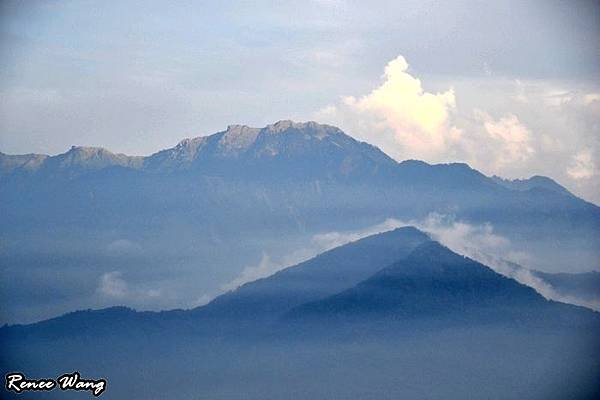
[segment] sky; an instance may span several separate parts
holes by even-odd
[[[594,1],[353,1],[333,0],[272,2],[262,1],[218,2],[184,1],[0,1],[0,151],[11,154],[30,153],[59,154],[74,145],[102,146],[116,152],[143,156],[174,145],[183,138],[212,134],[233,123],[261,127],[281,119],[310,120],[336,125],[354,137],[374,144],[396,159],[421,159],[432,163],[462,161],[485,173],[515,179],[539,174],[552,177],[583,198],[600,205],[600,34],[600,6]]]

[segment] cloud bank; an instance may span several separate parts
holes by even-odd
[[[370,124],[380,129],[389,130],[392,139],[402,147],[403,151],[429,155],[434,155],[445,150],[449,143],[456,140],[460,137],[460,131],[454,127],[450,125],[449,116],[454,110],[456,106],[454,91],[450,89],[441,93],[431,93],[424,90],[420,81],[408,72],[408,64],[404,57],[399,56],[387,64],[383,78],[383,83],[369,94],[359,98],[348,96],[343,99],[344,105],[357,114],[371,118]]]
[[[419,159],[434,163],[459,161],[466,162],[487,174],[515,178],[527,178],[536,174],[549,175],[588,200],[600,202],[599,170],[597,160],[600,155],[600,140],[597,133],[600,128],[600,93],[597,88],[572,84],[570,89],[565,89],[569,84],[546,81],[528,82],[498,78],[491,75],[482,80],[457,80],[444,87],[448,82],[432,82],[442,87],[441,91],[427,91],[423,82],[412,73],[405,57],[399,56],[387,63],[380,83],[364,96],[344,96],[336,103],[325,106],[313,116],[317,119],[339,126],[360,139],[374,144],[398,160]]]

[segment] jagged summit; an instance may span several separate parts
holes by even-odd
[[[331,135],[341,135],[348,138],[351,138],[340,129],[331,125],[321,124],[314,121],[302,122],[295,122],[291,120],[281,120],[261,128],[251,127],[247,125],[239,124],[228,125],[226,130],[211,135],[185,139],[180,142],[175,148],[180,148],[185,147],[198,149],[198,145],[213,140],[219,143],[219,148],[226,150],[242,150],[250,147],[257,140],[260,135],[292,134],[300,132],[308,138],[313,138],[322,139]]]
[[[34,154],[34,153],[19,155],[10,155],[0,152],[0,175],[4,174],[9,173],[16,169],[22,169],[26,171],[36,170],[49,156],[42,154]]]
[[[244,125],[229,125],[226,131],[224,131],[219,141],[219,146],[222,151],[227,152],[237,153],[246,149],[254,143],[260,131],[260,128],[254,128]]]
[[[106,149],[102,147],[88,146],[76,146],[74,145],[64,154],[73,157],[78,157],[84,159],[94,158],[111,157],[115,154]]]
[[[259,175],[276,173],[282,176],[289,174],[321,175],[336,174],[346,175],[358,173],[371,175],[376,171],[390,170],[398,164],[376,147],[357,141],[337,128],[312,121],[306,122],[296,122],[289,120],[282,120],[261,128],[257,128],[239,124],[230,125],[223,131],[207,136],[185,139],[174,147],[154,154],[145,159],[143,167],[153,171],[165,172],[191,168],[218,173],[229,171],[237,173],[254,173]]]
[[[97,169],[109,166],[140,167],[143,157],[130,156],[123,154],[115,154],[104,148],[100,147],[72,146],[70,150],[64,153],[48,159],[62,168],[73,166],[83,167],[89,169]]]
[[[535,189],[541,189],[548,190],[567,195],[572,195],[571,193],[558,183],[552,179],[544,176],[536,175],[526,179],[506,179],[495,175],[490,178],[496,182],[496,183],[512,190],[525,191]]]
[[[263,131],[274,134],[284,132],[290,130],[294,130],[301,131],[317,138],[323,138],[331,134],[345,134],[338,128],[330,125],[320,124],[314,121],[300,122],[295,122],[291,120],[281,120],[273,124],[268,125],[262,129]]]
[[[189,170],[200,171],[209,174],[230,174],[257,177],[267,176],[283,178],[293,176],[309,179],[331,179],[337,177],[364,179],[393,179],[404,182],[417,180],[423,184],[437,187],[460,184],[464,187],[489,186],[502,186],[512,190],[522,191],[534,188],[550,189],[556,192],[569,193],[551,179],[537,176],[526,180],[510,181],[495,177],[489,178],[463,163],[439,164],[432,165],[419,160],[408,160],[398,163],[375,146],[356,140],[337,127],[312,121],[300,122],[281,120],[260,128],[239,124],[231,124],[224,130],[210,135],[183,139],[175,146],[144,157],[135,157],[113,153],[102,147],[73,146],[67,152],[55,156],[35,155],[12,156],[0,154],[0,176],[6,176],[17,171],[28,174],[51,170],[75,168],[78,172],[71,171],[70,177],[78,176],[82,172],[116,166],[161,173]]]

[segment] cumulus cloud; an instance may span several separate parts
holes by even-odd
[[[420,80],[409,73],[409,66],[404,57],[399,56],[387,64],[383,77],[383,83],[368,94],[358,98],[351,96],[344,97],[341,106],[363,119],[364,129],[374,130],[385,141],[392,142],[402,147],[402,153],[418,152],[428,154],[436,154],[445,149],[449,141],[457,140],[460,135],[460,131],[449,124],[449,116],[456,107],[454,91],[450,89],[439,93],[432,93],[424,90]],[[331,105],[321,110],[324,115],[332,115],[337,110]]]
[[[515,114],[507,113],[495,118],[488,112],[478,109],[460,113],[457,107],[455,91],[452,87],[437,94],[424,90],[421,80],[410,73],[408,64],[404,57],[400,56],[386,64],[383,83],[368,94],[358,98],[351,96],[343,97],[339,105],[330,104],[319,111],[317,117],[349,128],[352,133],[383,148],[387,152],[398,159],[417,158],[432,162],[455,161],[466,161],[476,165],[484,164],[495,173],[501,171],[503,167],[526,161],[535,153],[532,140],[532,132]],[[528,101],[524,92],[517,96],[522,102]]]
[[[591,182],[596,173],[594,161],[600,153],[597,131],[600,127],[600,92],[590,87],[565,82],[511,80],[489,76],[484,79],[430,80],[440,91],[427,90],[421,80],[412,73],[404,57],[399,56],[386,65],[382,81],[365,95],[341,97],[338,102],[321,108],[313,117],[321,121],[337,125],[356,137],[376,145],[397,160],[418,159],[433,163],[463,161],[489,175],[498,175],[509,178],[527,178],[533,175],[548,175],[587,200],[600,201],[600,184]]]

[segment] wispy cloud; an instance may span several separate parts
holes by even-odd
[[[596,169],[591,150],[584,150],[579,152],[572,157],[572,161],[569,165],[567,169],[567,173],[573,178],[577,180],[585,180],[591,178],[596,175]]]
[[[121,271],[113,271],[103,274],[100,279],[97,291],[102,295],[109,298],[124,299],[127,295],[129,291],[127,283],[123,280]]]
[[[456,252],[486,265],[502,275],[509,277],[523,284],[531,287],[547,299],[584,306],[600,311],[600,300],[589,300],[560,294],[549,284],[526,268],[531,259],[530,255],[521,251],[517,251],[509,239],[496,233],[491,224],[476,225],[456,220],[455,217],[433,213],[422,221],[412,221],[411,224],[428,233],[436,240]]]
[[[588,307],[600,311],[600,300],[594,301],[561,295],[553,287],[526,268],[532,257],[524,252],[516,250],[509,239],[495,232],[492,224],[472,224],[458,220],[450,215],[431,213],[425,219],[405,221],[389,218],[381,223],[358,230],[348,231],[332,231],[314,235],[309,245],[285,257],[276,259],[264,252],[257,264],[248,266],[234,279],[221,286],[220,290],[211,294],[204,294],[191,304],[194,306],[203,305],[222,293],[233,290],[246,283],[269,276],[280,270],[309,259],[325,251],[368,236],[406,226],[413,226],[429,234],[432,238],[458,253],[484,264],[501,274],[533,288],[545,298]]]
[[[163,292],[159,289],[147,289],[133,286],[126,282],[121,271],[117,270],[105,273],[100,276],[96,292],[102,300],[111,303],[125,304],[138,303],[144,303],[151,299],[155,299],[160,297]]]
[[[307,245],[283,257],[274,257],[264,251],[258,263],[246,266],[239,275],[232,280],[222,285],[217,292],[210,293],[206,293],[194,300],[191,304],[192,307],[202,305],[207,303],[215,297],[223,293],[236,289],[243,284],[267,277],[280,270],[307,260],[323,252],[367,236],[391,230],[404,225],[401,221],[394,219],[388,219],[380,223],[360,230],[342,231],[331,231],[313,235],[310,241]]]

